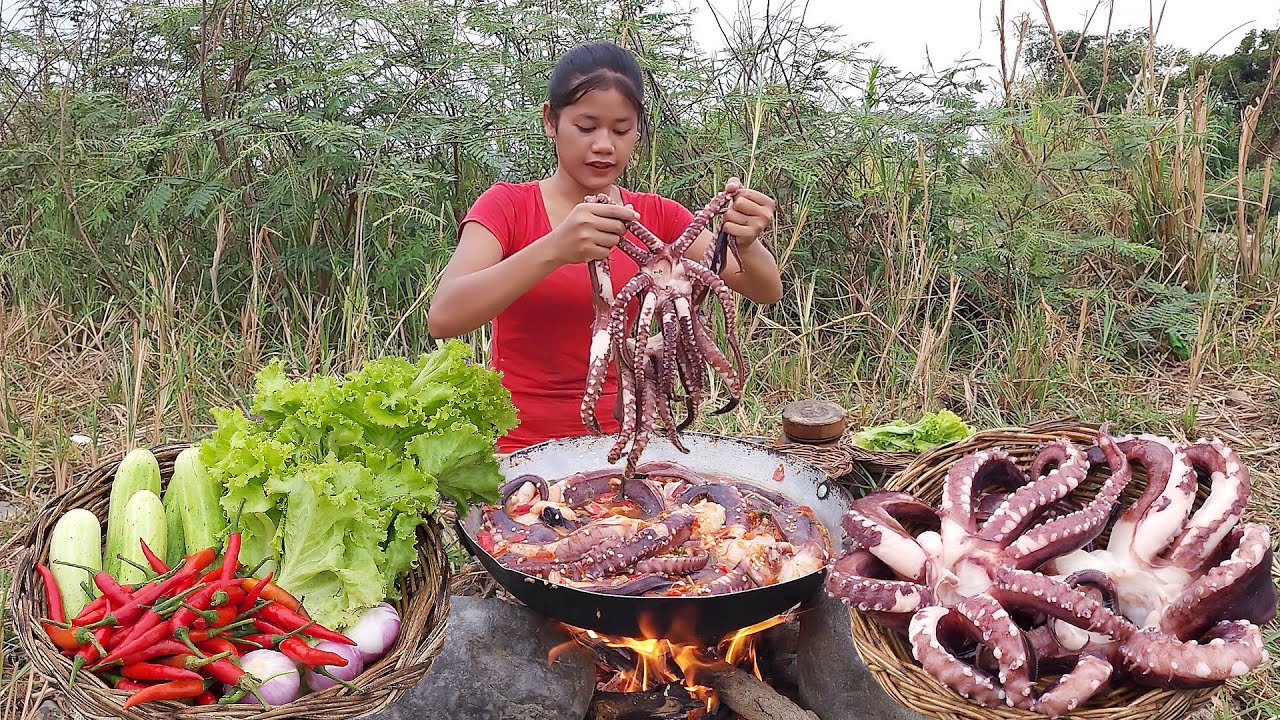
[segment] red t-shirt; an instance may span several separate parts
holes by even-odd
[[[491,367],[502,374],[504,385],[510,390],[521,424],[498,442],[498,452],[510,452],[542,441],[588,434],[579,413],[585,387],[593,313],[590,282],[586,263],[561,266],[512,303],[491,322]],[[473,220],[487,228],[500,241],[505,259],[552,231],[537,180],[521,183],[497,182],[477,199],[458,228]],[[653,194],[621,190],[622,200],[636,209],[643,225],[668,243],[674,241],[691,222],[693,214],[678,202]],[[618,425],[613,413],[617,391],[616,370],[611,363],[596,411],[603,432],[616,432]],[[609,258],[615,296],[638,271],[638,265],[616,246]],[[640,242],[628,232],[624,242]],[[633,302],[630,317],[636,316]]]

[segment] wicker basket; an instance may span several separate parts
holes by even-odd
[[[773,442],[772,448],[811,463],[823,470],[830,479],[837,480],[848,475],[854,468],[853,459],[843,443],[814,444],[791,442],[782,437]]]
[[[987,708],[972,704],[925,672],[914,658],[906,639],[853,608],[849,612],[853,641],[874,678],[894,701],[923,715],[940,720],[989,720],[996,719],[1044,720],[1044,715],[1009,707]],[[963,440],[927,451],[906,469],[886,482],[885,489],[907,492],[936,506],[940,502],[946,473],[953,462],[970,452],[1000,446],[1025,469],[1041,444],[1064,436],[1081,445],[1093,444],[1098,425],[1057,421],[1028,428],[1003,428],[980,431]],[[1220,687],[1191,690],[1170,690],[1124,685],[1096,695],[1068,717],[1078,720],[1173,720],[1210,703]],[[1083,500],[1093,497],[1106,475],[1105,469],[1092,472],[1072,495]],[[1146,480],[1142,467],[1133,464],[1133,480],[1125,490],[1125,505],[1137,498]],[[1110,526],[1099,536],[1103,542],[1109,537]],[[1201,486],[1200,495],[1206,495],[1209,488]]]
[[[399,638],[381,659],[370,665],[352,682],[363,690],[359,693],[340,685],[306,695],[293,702],[267,710],[255,703],[197,706],[171,701],[147,703],[125,710],[122,704],[131,693],[111,689],[98,675],[81,670],[73,686],[67,687],[72,664],[50,641],[37,620],[46,615],[47,599],[34,565],[48,562],[49,536],[57,519],[67,510],[80,506],[94,513],[105,523],[111,483],[123,453],[116,453],[95,467],[74,487],[50,501],[12,546],[20,549],[8,605],[19,642],[35,669],[61,690],[69,707],[89,719],[159,720],[163,718],[199,718],[203,720],[287,718],[341,718],[361,716],[388,708],[423,677],[445,644],[445,624],[449,610],[449,567],[438,520],[430,518],[418,529],[418,566],[399,581],[402,599],[393,603],[403,618]],[[151,449],[160,464],[163,486],[170,479],[175,458],[188,445],[172,444]]]
[[[912,462],[919,457],[921,453],[905,451],[888,451],[870,450],[853,445],[852,440],[854,433],[847,433],[841,438],[840,443],[846,450],[854,462],[860,465],[873,474],[880,476],[888,477],[905,469]]]

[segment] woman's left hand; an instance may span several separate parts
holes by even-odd
[[[729,234],[736,238],[739,249],[745,248],[756,241],[772,223],[775,209],[775,201],[767,195],[751,188],[743,187],[738,193],[729,209],[722,216],[722,228]]]

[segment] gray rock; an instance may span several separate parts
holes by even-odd
[[[556,623],[528,609],[502,600],[453,595],[445,645],[429,671],[416,686],[386,710],[367,717],[378,720],[558,720],[584,718],[595,687],[594,661],[586,650],[579,648],[558,655],[555,663],[547,664],[548,654],[554,647],[570,639]]]
[[[883,691],[861,659],[852,640],[847,608],[820,589],[813,611],[801,614],[797,658],[798,688],[802,704],[824,720],[925,720],[922,716],[901,706]]]

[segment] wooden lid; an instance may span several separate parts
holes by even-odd
[[[806,399],[788,403],[782,410],[782,429],[787,438],[794,442],[821,443],[833,441],[843,434],[847,426],[847,412],[839,405],[828,401],[815,399]]]

